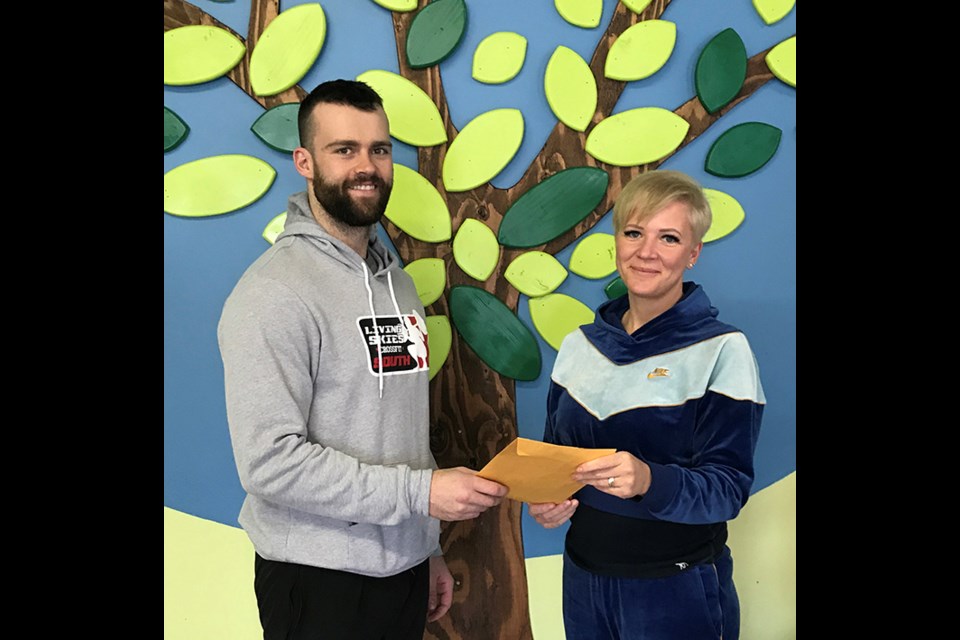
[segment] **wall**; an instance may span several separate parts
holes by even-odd
[[[190,160],[226,153],[243,153],[262,158],[277,170],[277,177],[262,199],[236,212],[205,218],[182,218],[164,213],[164,420],[165,636],[169,638],[255,638],[259,632],[252,595],[252,554],[236,519],[243,496],[233,464],[223,405],[222,371],[214,333],[222,302],[246,266],[268,246],[260,234],[271,219],[284,210],[287,195],[304,187],[288,155],[265,146],[249,129],[264,109],[224,77],[191,87],[164,87],[164,104],[186,120],[191,130],[184,142],[164,156],[164,173]],[[735,576],[743,601],[743,638],[795,638],[796,300],[796,89],[774,80],[723,116],[723,120],[662,165],[688,172],[708,187],[734,195],[746,211],[745,221],[730,235],[708,244],[692,277],[706,288],[722,319],[745,330],[757,355],[768,403],[757,455],[757,478],[750,504],[731,526],[731,543],[737,563]],[[554,48],[561,43],[588,59],[616,3],[605,1],[599,28],[583,29],[565,22],[549,0],[539,2],[489,1],[468,3],[468,30],[457,50],[440,65],[453,123],[460,129],[476,115],[497,107],[521,108],[527,125],[519,153],[491,183],[504,189],[518,180],[557,121],[543,95],[543,69]],[[616,111],[643,106],[675,108],[695,95],[693,69],[699,51],[716,33],[730,26],[743,38],[748,57],[796,34],[796,8],[782,20],[766,26],[749,0],[718,3],[707,0],[673,0],[661,18],[677,23],[678,39],[670,59],[656,75],[627,84]],[[307,89],[331,77],[354,77],[370,69],[398,70],[390,13],[373,2],[325,0],[328,34],[320,56],[299,84]],[[562,637],[556,579],[564,529],[545,531],[524,514],[522,525],[534,636],[539,640]],[[704,158],[711,145],[729,126],[757,120],[778,126],[784,132],[775,157],[755,174],[739,179],[718,178],[703,171]],[[528,39],[525,63],[517,77],[502,85],[486,85],[471,79],[472,54],[481,39],[494,31],[515,31]],[[544,371],[536,381],[516,383],[519,435],[541,437],[546,387],[555,352],[539,338]],[[197,0],[195,4],[242,34],[246,33],[249,4]],[[594,307],[604,300],[603,283],[571,274],[558,290]],[[395,141],[395,162],[416,168],[416,149]],[[528,306],[522,296],[517,314],[532,329]],[[610,233],[613,227],[608,214],[592,231]],[[566,266],[572,245],[555,256]],[[281,10],[303,3],[282,2]]]

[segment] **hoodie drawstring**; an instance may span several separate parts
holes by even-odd
[[[377,342],[379,391],[379,396],[382,400],[383,380],[383,374],[381,345],[381,341],[378,327],[376,319],[376,314],[373,302],[373,294],[369,282],[369,271],[364,261],[363,265],[365,279],[364,280],[368,295],[368,303],[374,327],[374,333]],[[388,269],[387,274],[388,285],[394,309],[398,319],[404,340],[409,340],[409,333],[396,299],[395,291],[392,284],[392,278],[391,273]]]
[[[377,356],[379,387],[379,396],[382,400],[383,379],[381,343],[379,331],[376,319],[376,315],[373,303],[373,294],[369,282],[369,272],[365,263],[366,262],[362,262],[365,277],[364,281],[368,294],[368,303],[374,327],[374,333],[377,345]]]

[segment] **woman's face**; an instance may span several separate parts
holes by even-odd
[[[702,242],[693,243],[693,233],[689,220],[689,206],[681,202],[674,202],[667,205],[641,223],[635,219],[628,221],[624,228],[616,237],[616,261],[617,269],[632,298],[639,298],[645,301],[667,301],[671,304],[680,298],[682,291],[682,281],[685,268],[696,261],[702,247]]]

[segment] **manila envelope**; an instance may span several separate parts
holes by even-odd
[[[551,444],[524,438],[517,438],[499,453],[476,474],[481,477],[501,483],[509,488],[507,498],[529,503],[562,502],[585,485],[571,479],[571,475],[581,463],[615,453],[616,448],[590,449]]]

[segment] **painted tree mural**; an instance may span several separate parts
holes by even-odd
[[[604,280],[609,298],[623,292],[613,271],[612,236],[589,233],[610,210],[621,189],[634,175],[656,169],[712,127],[724,127],[724,115],[771,80],[795,87],[795,35],[748,54],[736,30],[721,28],[692,62],[697,93],[672,110],[650,106],[614,112],[627,84],[656,74],[672,53],[678,30],[663,15],[671,0],[631,0],[618,3],[606,25],[598,25],[603,2],[556,0],[552,7],[573,25],[597,30],[596,48],[588,60],[559,43],[543,73],[543,89],[557,122],[521,178],[509,188],[494,188],[492,180],[514,156],[524,135],[524,119],[519,109],[494,109],[477,116],[459,130],[452,124],[440,63],[461,44],[472,6],[464,0],[370,0],[391,11],[399,74],[376,66],[357,76],[382,93],[393,137],[416,148],[416,171],[397,164],[394,194],[382,225],[415,282],[427,310],[431,342],[431,445],[440,466],[480,468],[517,436],[516,381],[534,380],[542,374],[541,352],[534,334],[517,316],[524,295],[536,330],[554,348],[568,331],[593,318],[589,306],[555,291],[568,273],[553,256],[574,245],[570,268],[585,277]],[[285,10],[277,0],[251,0],[248,31],[241,34],[186,0],[164,0],[165,85],[199,85],[224,75],[264,109],[252,130],[272,149],[288,151],[296,144],[296,106],[311,87],[297,84],[320,55],[331,19],[320,4],[300,4]],[[444,524],[441,541],[457,586],[452,612],[427,630],[435,638],[531,638],[519,503],[510,501],[474,520]],[[271,187],[276,171],[265,161],[224,151],[224,155],[185,164],[165,173],[165,211],[171,215],[202,218],[227,213],[256,201]],[[776,154],[782,131],[761,121],[728,128],[703,158],[707,172],[724,177],[748,176]],[[491,84],[508,81],[523,64],[524,37],[504,30],[484,40],[474,54],[474,79]],[[743,208],[729,194],[709,189],[716,219],[706,240],[712,241],[732,232],[744,218]],[[190,136],[190,117],[165,108],[165,153]],[[780,18],[794,3],[756,0],[754,5],[768,23]],[[269,242],[283,226],[281,215],[263,230]],[[224,175],[243,187],[220,188]]]

